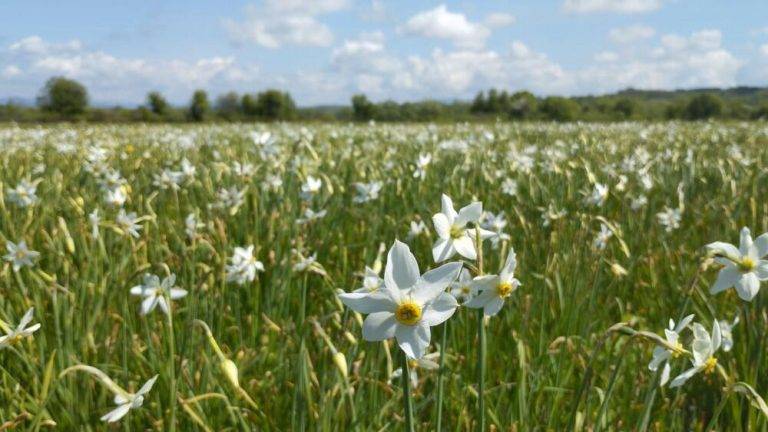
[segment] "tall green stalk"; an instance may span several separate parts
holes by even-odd
[[[410,374],[407,356],[403,351],[401,357],[402,361],[401,368],[402,374],[403,398],[406,424],[405,429],[406,432],[415,432],[414,424],[413,409],[411,396],[410,379]]]
[[[175,366],[175,344],[173,326],[172,310],[170,296],[167,296],[166,300],[167,300],[169,307],[169,312],[167,315],[169,351],[169,371],[170,387],[171,389],[169,397],[170,405],[170,422],[168,430],[172,432],[175,431],[176,421],[176,389]]]
[[[477,431],[481,432],[485,432],[485,405],[484,403],[485,389],[484,379],[485,375],[486,342],[484,319],[484,309],[480,308],[477,312],[479,353],[477,361],[478,400],[477,413]],[[478,270],[478,276],[483,276],[483,270],[482,240],[479,225],[476,229],[477,268]]]
[[[442,432],[442,416],[444,392],[444,379],[443,379],[445,364],[445,356],[448,328],[448,321],[445,321],[443,325],[443,330],[441,338],[438,377],[437,400],[437,421],[436,432]]]

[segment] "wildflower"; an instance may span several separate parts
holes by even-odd
[[[169,189],[174,190],[178,190],[180,187],[180,183],[182,179],[180,173],[168,169],[164,169],[164,170],[154,176],[153,185],[163,190]]]
[[[91,226],[91,234],[94,239],[98,239],[100,236],[99,230],[99,226],[101,222],[101,218],[99,214],[99,209],[97,208],[92,211],[88,216],[88,219]]]
[[[142,227],[139,223],[139,219],[135,212],[127,213],[124,209],[120,209],[116,218],[116,223],[118,227],[123,233],[131,236],[137,238],[140,236],[139,231]]]
[[[593,248],[600,250],[604,250],[607,245],[607,241],[613,236],[613,232],[609,229],[607,225],[601,223],[600,231],[597,235],[593,242]]]
[[[276,192],[279,191],[282,186],[283,181],[280,177],[274,174],[268,174],[265,180],[265,184],[268,189]]]
[[[119,386],[108,376],[102,371],[91,366],[83,365],[77,365],[64,370],[59,376],[63,376],[71,371],[79,370],[90,374],[94,376],[106,386],[114,395],[114,402],[117,406],[117,408],[104,415],[100,419],[109,423],[113,423],[118,421],[126,415],[132,409],[136,409],[141,407],[147,394],[149,393],[158,377],[157,374],[144,383],[140,389],[135,393],[130,393]]]
[[[472,282],[472,277],[467,269],[462,269],[459,276],[458,280],[451,283],[449,291],[451,295],[452,295],[458,300],[465,302],[469,300],[473,297]]]
[[[115,188],[106,190],[105,195],[105,201],[109,204],[115,207],[119,207],[123,206],[127,199],[127,194],[125,188],[122,186],[120,186]]]
[[[36,192],[37,186],[40,180],[31,181],[25,180],[21,180],[16,187],[8,190],[8,201],[21,207],[27,207],[35,204],[39,201]]]
[[[34,308],[30,308],[21,319],[15,330],[11,330],[5,335],[0,337],[0,350],[12,346],[25,338],[30,337],[41,327],[40,323],[27,327],[33,318]]]
[[[681,219],[681,210],[678,208],[671,208],[665,207],[664,211],[657,213],[657,219],[660,224],[664,227],[666,232],[671,232],[679,228]]]
[[[241,285],[247,282],[252,282],[255,278],[257,271],[265,271],[264,265],[253,256],[254,245],[251,245],[246,248],[236,247],[233,255],[230,259],[230,263],[226,268],[226,278],[227,282],[234,282]]]
[[[740,322],[740,318],[737,314],[732,321],[722,320],[718,320],[721,330],[722,348],[724,352],[730,352],[733,346],[733,339],[732,332],[733,328]]]
[[[171,300],[176,300],[184,297],[188,294],[186,290],[174,286],[176,279],[175,273],[161,280],[158,276],[150,274],[146,274],[141,285],[137,285],[130,289],[131,295],[144,297],[140,310],[141,315],[146,315],[151,312],[158,306],[167,316],[170,312],[169,305],[166,296]]]
[[[660,346],[655,347],[653,353],[653,357],[648,366],[649,370],[656,372],[660,364],[664,363],[664,367],[662,371],[660,382],[660,386],[664,386],[668,381],[670,376],[671,368],[669,363],[669,359],[678,357],[686,352],[679,340],[680,334],[690,323],[693,319],[695,315],[691,314],[683,318],[676,326],[674,321],[670,318],[668,328],[664,330],[665,336],[668,346],[664,347]]]
[[[303,199],[308,200],[315,194],[321,190],[322,184],[322,179],[316,178],[312,176],[307,176],[305,183],[301,187],[301,195]]]
[[[12,264],[14,272],[18,272],[23,267],[30,267],[34,266],[34,261],[39,257],[40,253],[29,249],[25,241],[22,240],[17,244],[7,240],[6,247],[8,254],[4,256],[4,259]]]
[[[418,159],[416,163],[416,168],[413,174],[413,177],[421,180],[425,179],[427,167],[428,167],[432,160],[432,155],[428,153],[419,154]]]
[[[491,212],[484,212],[481,219],[481,227],[489,231],[491,244],[494,249],[497,249],[502,241],[506,241],[510,240],[510,236],[503,231],[507,224],[507,221],[502,211],[495,215]]]
[[[363,278],[363,286],[349,293],[341,293],[339,296],[343,302],[348,301],[355,301],[369,296],[374,293],[377,293],[382,286],[384,282],[374,270],[366,266]]]
[[[228,189],[226,188],[222,188],[217,191],[217,202],[212,206],[216,208],[228,210],[230,215],[235,215],[244,202],[246,189],[239,190],[236,186],[233,186]]]
[[[439,351],[424,355],[422,358],[416,359],[409,359],[409,376],[412,388],[418,387],[418,376],[417,369],[430,370],[436,370],[440,368],[438,362],[440,355]],[[397,368],[392,373],[389,378],[390,383],[402,377],[402,368]]]
[[[353,198],[353,202],[358,203],[365,203],[376,199],[379,197],[379,193],[382,187],[382,182],[378,181],[367,183],[355,183],[354,186],[355,186],[357,195]]]
[[[513,196],[517,195],[518,191],[518,185],[516,181],[510,178],[506,178],[501,185],[502,192],[506,195]]]
[[[463,257],[473,261],[477,255],[473,238],[475,237],[475,229],[468,229],[468,223],[476,224],[482,214],[482,202],[474,202],[464,207],[457,213],[454,209],[453,202],[447,195],[442,194],[442,211],[433,216],[433,222],[439,238],[433,247],[433,257],[436,262],[442,262],[452,257],[457,253]],[[487,238],[493,234],[483,229],[480,237]]]
[[[609,190],[608,186],[600,183],[595,183],[593,191],[586,199],[587,203],[594,206],[601,207],[607,199]]]
[[[644,195],[640,195],[631,201],[630,206],[630,208],[634,211],[636,211],[642,208],[647,205],[648,201],[647,197]]]
[[[189,182],[193,181],[197,170],[195,166],[185,157],[181,162],[181,170],[182,171],[178,172],[179,180],[183,182]]]
[[[693,367],[680,374],[671,382],[670,387],[675,388],[683,385],[692,377],[696,374],[703,371],[708,374],[713,372],[717,366],[717,359],[713,356],[721,346],[721,330],[718,321],[715,320],[711,336],[701,324],[697,323],[693,324],[694,339],[692,343],[692,363]]]
[[[326,216],[327,212],[326,210],[321,210],[316,212],[310,208],[306,208],[304,212],[304,217],[296,219],[296,223],[300,225],[304,225],[320,219]]]
[[[458,306],[455,298],[445,291],[449,284],[456,279],[462,264],[457,262],[445,264],[420,276],[417,262],[407,245],[396,240],[388,254],[384,277],[384,283],[378,292],[361,299],[341,298],[342,302],[355,311],[368,314],[363,325],[363,338],[370,341],[379,341],[395,337],[401,349],[410,357],[417,359],[423,356],[430,342],[430,327],[440,324],[452,316]]]
[[[317,262],[316,253],[306,257],[298,250],[294,249],[293,252],[296,258],[296,261],[293,266],[293,271],[298,272],[312,272],[318,274],[322,276],[326,276],[327,274],[325,270],[321,264]]]
[[[198,219],[197,215],[194,213],[189,213],[185,219],[185,233],[190,240],[196,239],[197,235],[198,230],[204,227],[204,225]]]
[[[497,314],[503,306],[505,301],[518,287],[521,283],[514,276],[514,271],[516,267],[516,254],[511,247],[509,252],[499,275],[488,275],[477,277],[472,282],[475,297],[464,305],[471,308],[483,308],[485,316],[492,316]]]
[[[734,245],[722,242],[709,243],[706,247],[710,252],[716,255],[715,261],[724,266],[720,271],[717,279],[709,292],[713,295],[734,286],[741,300],[751,301],[759,291],[761,281],[768,279],[768,260],[761,259],[768,254],[768,233],[761,235],[753,242],[749,228],[744,227],[741,231],[739,248],[737,249]]]
[[[235,161],[233,164],[232,170],[235,175],[244,178],[248,178],[252,176],[255,172],[255,168],[253,164],[249,163],[242,163]]]
[[[410,239],[417,237],[425,233],[427,228],[425,223],[421,220],[416,221],[411,221],[410,224],[409,232],[407,237]]]

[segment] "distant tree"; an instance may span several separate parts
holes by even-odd
[[[289,120],[295,117],[297,109],[295,103],[289,93],[271,89],[266,91],[262,92],[257,95],[256,103],[258,116],[266,120]]]
[[[188,114],[190,119],[197,122],[201,122],[206,120],[210,111],[210,106],[207,94],[204,90],[196,90],[193,95]]]
[[[626,97],[622,97],[616,101],[613,105],[613,110],[620,118],[624,119],[628,119],[632,117],[638,110],[638,105],[637,100]]]
[[[692,98],[688,103],[686,109],[687,118],[694,120],[706,119],[719,116],[723,110],[723,102],[718,96],[707,93],[703,93]]]
[[[531,93],[527,91],[520,91],[511,95],[508,113],[509,117],[516,119],[527,119],[533,116],[537,108],[537,101],[535,96]]]
[[[752,113],[751,118],[755,120],[764,120],[768,119],[768,103],[764,103],[759,107]]]
[[[249,94],[244,94],[241,99],[240,106],[241,104],[241,110],[246,117],[253,118],[259,116],[258,107],[256,99],[253,95]]]
[[[664,117],[669,120],[678,119],[682,119],[686,117],[687,113],[687,103],[683,99],[678,99],[671,102],[667,104],[664,110]]]
[[[571,121],[575,120],[580,109],[579,104],[573,100],[563,97],[551,96],[544,99],[539,108],[540,112],[548,119],[558,121]]]
[[[147,104],[150,111],[158,116],[163,117],[168,115],[170,106],[167,101],[162,94],[156,91],[151,91],[147,96]]]
[[[218,115],[223,118],[231,121],[237,119],[241,112],[240,99],[237,93],[233,92],[229,92],[219,96],[216,101],[216,110]]]
[[[475,97],[470,107],[470,112],[475,114],[479,114],[488,112],[488,104],[483,91],[480,91]]]
[[[81,84],[76,81],[61,77],[53,77],[47,81],[40,94],[37,101],[39,106],[44,110],[50,112],[66,117],[76,116],[85,112],[88,104],[88,97],[86,88]]]
[[[374,118],[376,106],[363,94],[357,94],[352,96],[351,100],[353,115],[353,119],[357,121],[368,121]]]

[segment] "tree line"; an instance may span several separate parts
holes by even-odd
[[[47,121],[138,122],[271,121],[314,120],[320,121],[399,122],[530,120],[565,121],[686,120],[697,120],[714,118],[746,120],[755,119],[768,119],[768,89],[750,87],[669,91],[646,91],[629,89],[610,95],[574,97],[549,96],[539,97],[527,91],[510,92],[494,89],[479,92],[472,101],[445,102],[432,100],[400,103],[392,101],[373,102],[364,94],[353,95],[348,106],[298,108],[289,92],[271,89],[255,93],[241,94],[230,92],[220,95],[212,101],[205,90],[196,90],[186,106],[174,106],[158,91],[149,92],[144,104],[135,108],[102,108],[90,107],[87,89],[81,83],[62,77],[54,77],[47,81],[38,95],[36,108],[9,103],[0,106],[0,121],[42,122]]]

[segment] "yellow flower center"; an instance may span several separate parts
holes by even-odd
[[[395,317],[399,323],[407,325],[415,325],[420,321],[422,314],[422,309],[420,305],[411,300],[406,300],[398,305],[395,311]]]
[[[465,295],[466,295],[470,294],[471,290],[470,286],[466,285],[465,285],[461,287],[461,293]]]
[[[755,269],[756,265],[756,264],[754,260],[748,257],[744,257],[739,263],[739,267],[742,272],[749,272]]]
[[[677,358],[684,354],[685,350],[683,346],[680,342],[676,342],[674,348],[671,353],[671,354],[673,358]]]
[[[508,282],[503,282],[498,285],[497,286],[497,292],[499,296],[499,297],[504,298],[510,296],[514,289],[512,283]]]
[[[704,365],[704,369],[703,369],[706,374],[710,374],[711,373],[715,370],[717,363],[717,359],[713,357],[709,357],[705,362]]]
[[[450,237],[453,239],[457,239],[463,236],[465,231],[464,228],[457,226],[452,226],[450,230]]]
[[[21,334],[17,334],[7,339],[9,340],[7,340],[8,345],[13,345],[19,342],[23,339],[23,336]]]

